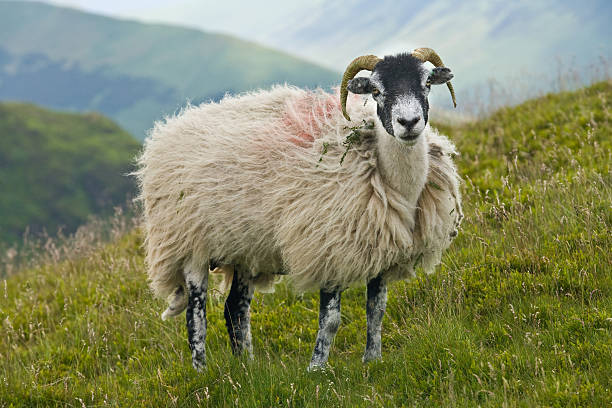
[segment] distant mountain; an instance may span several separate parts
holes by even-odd
[[[244,36],[252,32],[251,38],[264,44],[307,58],[332,69],[341,70],[356,56],[373,53],[381,56],[425,46],[434,48],[454,71],[459,107],[464,107],[465,96],[475,94],[474,100],[489,99],[490,84],[497,84],[505,102],[517,102],[543,91],[558,91],[572,81],[580,82],[605,78],[604,71],[609,75],[612,56],[612,2],[608,0],[575,1],[571,0],[507,1],[474,0],[468,1],[440,0],[402,0],[328,0],[324,2],[300,2],[280,16],[275,16],[278,24],[261,24],[256,27],[230,27],[228,31]],[[442,106],[449,106],[448,96],[439,88],[433,94],[443,94]],[[191,0],[189,4],[203,12],[204,4]],[[222,20],[210,24],[215,28],[231,22]],[[186,13],[181,9],[176,9],[175,14]]]
[[[254,38],[258,41],[317,61],[326,66],[341,70],[352,57],[368,52],[382,53],[404,51],[421,46],[430,46],[438,50],[456,65],[470,67],[479,73],[495,76],[495,72],[485,72],[479,64],[502,68],[504,73],[537,64],[550,66],[555,58],[572,58],[595,60],[599,55],[612,53],[612,26],[609,22],[612,15],[612,3],[608,0],[593,0],[586,2],[567,0],[516,1],[508,2],[477,0],[458,2],[451,0],[410,0],[399,2],[392,0],[380,0],[374,3],[369,0],[331,0],[324,2],[306,2],[283,17],[283,24],[263,25]]]
[[[99,111],[110,116],[141,140],[154,121],[174,112],[190,100],[203,101],[220,98],[228,91],[238,92],[283,82],[306,87],[328,86],[338,81],[338,73],[277,51],[229,36],[170,26],[136,23],[34,2],[2,1],[0,5],[0,99],[30,101],[54,108],[81,111]]]
[[[124,204],[128,198],[134,194],[134,182],[124,175],[133,168],[133,160],[141,144],[112,121],[99,114],[74,114],[53,112],[30,104],[14,103],[0,103],[0,243],[15,242],[28,226],[34,234],[45,229],[53,235],[59,227],[64,227],[64,232],[70,232],[85,221],[89,215],[109,213],[115,205]]]

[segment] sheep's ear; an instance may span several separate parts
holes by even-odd
[[[372,86],[368,77],[358,77],[349,81],[348,84],[347,89],[351,92],[355,94],[364,94],[372,92]]]
[[[431,72],[428,78],[428,82],[434,85],[443,84],[451,80],[454,76],[449,68],[445,67],[435,67]]]

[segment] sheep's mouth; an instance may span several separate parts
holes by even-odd
[[[406,143],[413,144],[420,135],[421,134],[413,134],[407,133],[405,134],[397,137],[402,142]]]

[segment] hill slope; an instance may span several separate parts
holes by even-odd
[[[134,138],[110,120],[98,114],[72,114],[53,112],[33,105],[14,103],[0,103],[0,200],[0,243],[19,239],[28,225],[32,232],[39,232],[44,228],[53,235],[60,226],[65,227],[65,232],[70,232],[85,221],[89,215],[107,213],[116,205],[123,204],[134,191],[134,182],[123,175],[131,170],[131,163],[140,145]]]
[[[0,5],[0,99],[27,100],[60,109],[97,110],[109,115],[140,139],[144,139],[146,130],[152,126],[154,120],[173,112],[189,99],[198,101],[219,98],[226,92],[239,92],[276,83],[286,82],[299,86],[327,86],[339,80],[337,73],[280,52],[229,36],[170,26],[147,24],[115,19],[35,2],[2,1]]]
[[[0,361],[0,401],[26,406],[64,404],[140,406],[190,405],[225,406],[564,406],[602,406],[612,403],[610,368],[612,353],[612,207],[612,137],[610,102],[612,83],[601,83],[577,92],[553,95],[502,111],[481,122],[447,130],[462,153],[457,162],[466,179],[464,187],[466,219],[462,230],[435,274],[392,285],[383,330],[383,362],[363,366],[360,359],[365,340],[364,289],[353,289],[343,293],[342,324],[330,355],[331,370],[311,374],[305,371],[317,329],[317,298],[312,294],[297,296],[281,285],[275,294],[255,295],[252,318],[255,358],[253,362],[232,358],[227,342],[221,302],[209,304],[209,366],[202,375],[192,371],[183,318],[164,323],[159,319],[162,303],[152,299],[146,286],[140,235],[136,231],[84,258],[49,265],[9,278],[0,297]]]

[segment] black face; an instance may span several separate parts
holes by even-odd
[[[394,56],[387,56],[377,64],[369,78],[355,78],[348,83],[348,90],[358,94],[371,93],[377,104],[377,114],[385,130],[391,135],[405,142],[414,141],[423,131],[428,121],[429,104],[427,98],[432,84],[440,84],[449,81],[453,76],[450,69],[444,67],[434,68],[430,72],[419,59],[405,53]]]

